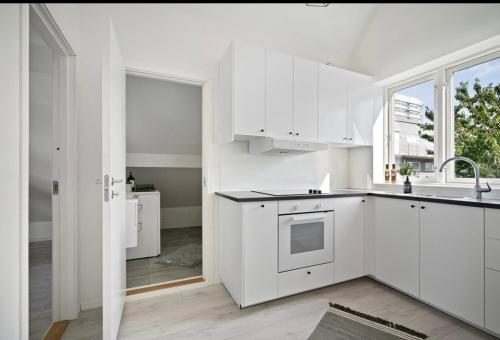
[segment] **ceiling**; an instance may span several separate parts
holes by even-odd
[[[266,47],[316,61],[344,66],[348,63],[349,58],[361,37],[377,5],[373,4],[332,4],[325,8],[309,7],[302,4],[125,4],[113,6],[109,8],[127,64],[138,67],[152,67],[156,70],[161,69],[168,72],[175,67],[177,73],[203,78],[215,68],[218,60],[231,40],[238,40]]]

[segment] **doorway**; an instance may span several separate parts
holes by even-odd
[[[192,283],[192,279],[202,277],[202,152],[202,85],[144,76],[129,72],[126,77],[127,145],[127,203],[138,214],[133,214],[137,227],[131,229],[138,240],[127,248],[127,289],[129,294],[140,289],[155,287],[162,288],[169,282],[181,282]]]
[[[78,311],[76,265],[76,121],[74,106],[74,52],[57,26],[46,6],[42,4],[30,4],[29,9],[29,56],[28,60],[29,108],[26,119],[26,130],[22,130],[22,139],[28,141],[27,159],[28,235],[27,253],[28,257],[28,277],[22,277],[28,283],[28,333],[30,339],[39,339],[44,337],[55,322],[77,318]]]

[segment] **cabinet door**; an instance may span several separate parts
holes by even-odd
[[[126,249],[126,260],[140,258],[151,257],[159,255],[161,251],[160,246],[160,201],[159,194],[147,193],[147,194],[138,194],[138,205],[137,228],[138,232],[137,241],[137,247]]]
[[[357,145],[372,145],[372,133],[374,113],[374,100],[376,88],[373,86],[371,77],[365,75],[354,73],[350,73],[349,75],[348,88],[349,86],[348,95],[348,136],[347,136],[350,143]]]
[[[244,267],[243,276],[244,280],[243,289],[243,306],[247,306],[276,298],[278,293],[278,252],[277,248],[278,244],[278,206],[276,201],[272,202],[255,202],[243,204],[243,261]]]
[[[318,126],[319,136],[319,140],[323,142],[336,143],[347,143],[347,89],[347,74],[344,70],[326,65],[319,65],[319,83],[318,100],[319,122]]]
[[[233,45],[234,51],[234,63],[233,67],[234,73],[233,93],[234,95],[233,99],[234,131],[235,135],[265,136],[265,49],[237,43]]]
[[[271,51],[266,51],[266,123],[267,135],[279,139],[293,139],[293,57],[291,56]]]
[[[363,197],[348,197],[344,198],[335,199],[335,263],[334,278],[335,282],[341,282],[365,275],[365,211],[366,199]]]
[[[379,279],[395,287],[415,296],[419,296],[419,220],[418,203],[413,201],[405,200],[383,198],[377,197],[374,202],[375,208],[375,276]]]
[[[485,328],[486,328],[500,335],[500,272],[490,269],[486,269],[485,274],[485,317]]]
[[[294,135],[297,140],[316,141],[318,136],[318,64],[314,62],[294,57],[293,92],[293,119]]]
[[[420,264],[421,298],[438,307],[480,326],[484,326],[484,209],[433,203],[422,202],[420,213],[421,233]]]

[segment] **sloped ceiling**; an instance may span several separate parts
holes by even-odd
[[[174,71],[178,74],[198,76],[207,75],[214,67],[231,40],[238,40],[278,50],[320,62],[330,62],[345,67],[377,4],[332,4],[325,8],[308,7],[303,4],[125,4],[119,5],[113,4],[109,9],[128,66],[155,68],[155,70]]]
[[[379,80],[394,75],[494,36],[500,34],[500,4],[382,4],[377,7],[359,42],[351,56],[348,64],[350,68],[374,75]]]

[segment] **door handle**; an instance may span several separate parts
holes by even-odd
[[[115,196],[119,196],[119,192],[116,192],[112,191],[111,198],[112,199],[114,199]]]

